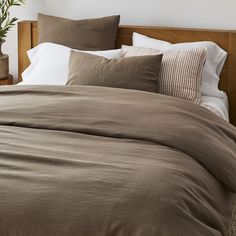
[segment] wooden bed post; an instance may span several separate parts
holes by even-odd
[[[18,22],[18,58],[20,58],[20,60],[18,60],[18,81],[22,81],[22,77],[21,75],[25,68],[26,68],[29,66],[30,62],[27,55],[27,51],[31,49],[32,47],[32,22],[28,21]]]

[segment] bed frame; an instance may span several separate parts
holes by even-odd
[[[228,96],[229,100],[230,120],[232,124],[236,126],[236,31],[202,30],[197,29],[167,28],[156,27],[136,26],[120,26],[117,39],[117,49],[123,44],[127,45],[131,45],[132,41],[132,33],[137,32],[151,37],[156,38],[174,43],[188,42],[197,41],[214,41],[221,47],[229,53],[228,58],[221,74],[220,89],[226,92]],[[36,21],[23,21],[18,23],[18,37],[19,77],[19,81],[22,81],[21,74],[30,64],[26,53],[28,50],[34,47],[38,44],[38,26]]]

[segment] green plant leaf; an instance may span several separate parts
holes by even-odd
[[[14,27],[16,22],[19,19],[15,17],[10,18],[10,9],[13,7],[18,7],[25,3],[25,0],[0,0],[0,41],[2,41],[6,39],[7,35],[8,32]]]

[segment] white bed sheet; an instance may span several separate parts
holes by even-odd
[[[229,122],[229,113],[228,98],[225,92],[222,97],[218,97],[202,96],[201,99],[200,105],[205,107],[225,120]]]

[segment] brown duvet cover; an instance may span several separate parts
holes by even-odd
[[[206,109],[182,100],[145,92],[97,87],[35,86],[0,87],[0,236],[7,236],[196,236],[214,236],[227,235],[231,205],[231,193],[236,191],[236,129]]]

